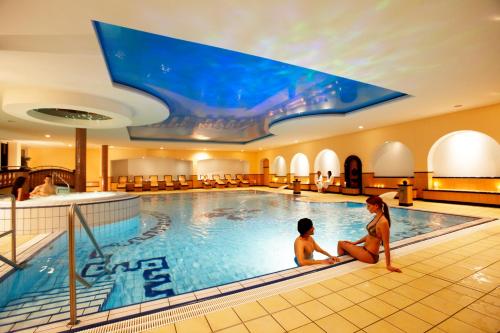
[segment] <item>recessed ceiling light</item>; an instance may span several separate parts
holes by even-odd
[[[73,145],[72,144],[68,144],[68,147],[72,147]]]
[[[463,105],[458,104],[453,106],[455,108],[459,108],[463,106]]]
[[[360,126],[359,124],[358,129],[363,129],[365,127],[361,125]]]
[[[115,147],[111,145],[111,146],[108,147],[110,148],[115,148]]]
[[[164,148],[165,147],[160,147],[160,150],[163,150]]]
[[[49,134],[45,134],[46,139],[47,138],[50,138],[52,136]]]
[[[294,140],[294,143],[298,143],[299,141],[298,140]]]
[[[392,141],[385,141],[385,144],[387,144],[391,142]]]

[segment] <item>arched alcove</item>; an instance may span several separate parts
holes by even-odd
[[[298,153],[293,156],[291,163],[290,170],[290,172],[295,175],[293,176],[300,177],[308,177],[309,175],[309,163],[306,155],[302,153]]]
[[[286,176],[287,174],[287,168],[285,159],[281,156],[278,156],[274,159],[271,170],[271,174],[273,174],[277,176]]]
[[[483,133],[470,130],[464,130],[450,133],[437,140],[431,148],[428,155],[428,171],[432,171],[436,177],[500,177],[500,146],[493,138]]]
[[[380,146],[375,152],[373,158],[373,167],[374,175],[378,177],[410,177],[414,175],[414,160],[413,155],[409,148],[401,142],[395,141],[391,142],[386,142]]]
[[[314,172],[321,171],[322,175],[326,176],[328,171],[332,171],[333,176],[338,177],[340,176],[340,165],[339,160],[337,154],[333,151],[329,149],[325,149],[318,153],[315,159],[314,166]]]

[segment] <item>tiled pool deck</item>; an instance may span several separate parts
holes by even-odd
[[[393,262],[404,271],[400,274],[387,272],[383,258],[378,265],[367,265],[357,262],[344,265],[350,268],[337,276],[274,295],[157,328],[147,332],[267,332],[427,332],[499,332],[500,325],[500,220],[434,239],[420,244],[412,245],[393,251]],[[431,211],[500,219],[500,209],[494,208],[446,204],[416,201],[413,208]],[[350,197],[339,195],[302,192],[301,200],[333,202],[346,200],[364,202],[366,196]],[[52,328],[43,326],[28,332],[50,332]],[[100,318],[97,313],[95,320],[105,320],[111,318]],[[281,190],[265,189],[277,193]],[[389,200],[389,204],[398,204]]]

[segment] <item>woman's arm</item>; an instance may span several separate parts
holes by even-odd
[[[17,196],[16,200],[18,201],[22,201],[24,199],[23,196],[23,188],[21,187],[22,188],[18,188],[17,192]]]
[[[390,247],[390,229],[387,220],[383,221],[380,222],[382,223],[378,223],[377,228],[380,232],[384,246],[384,250],[386,263],[386,267],[389,271],[396,272],[400,272],[402,271],[398,268],[391,266]]]

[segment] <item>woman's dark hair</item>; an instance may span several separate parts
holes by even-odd
[[[26,177],[22,176],[20,176],[16,178],[13,184],[12,191],[11,189],[11,194],[15,196],[17,198],[19,188],[23,187],[24,184],[26,180]]]
[[[328,173],[328,177],[331,177],[332,173],[331,171],[328,171],[327,175]]]
[[[302,236],[310,230],[313,226],[312,220],[308,218],[303,218],[298,221],[297,229],[301,236]]]
[[[375,205],[381,207],[383,213],[387,220],[389,224],[389,226],[391,226],[391,222],[390,218],[389,209],[386,203],[378,196],[369,196],[371,197],[367,198],[366,202],[372,205]]]

